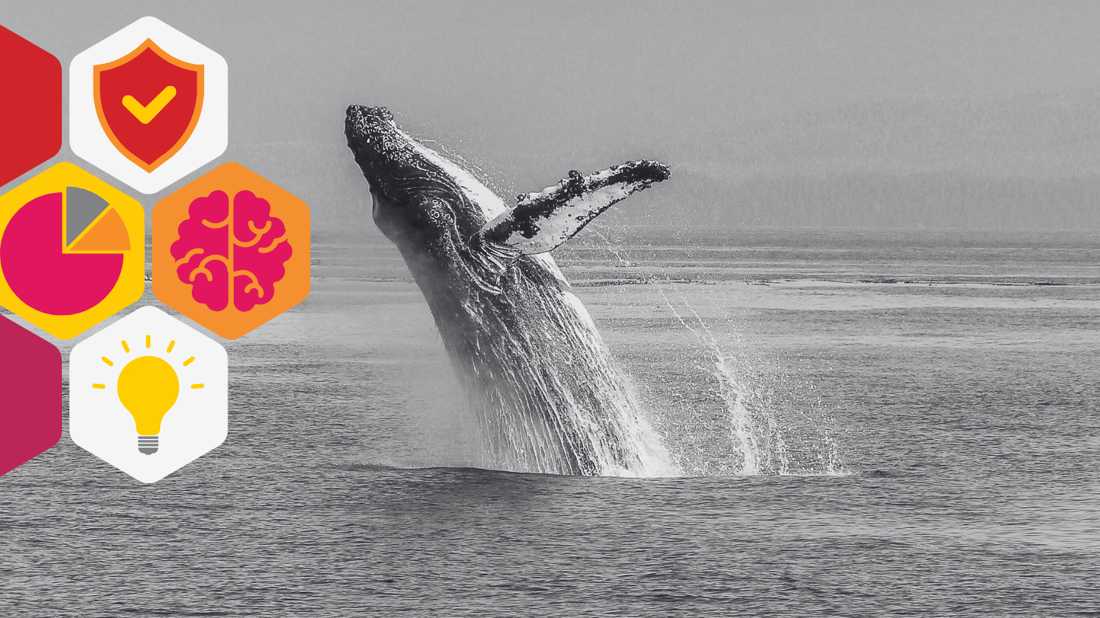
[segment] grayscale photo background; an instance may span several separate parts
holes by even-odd
[[[1100,4],[1089,2],[62,2],[1,0],[0,24],[58,57],[65,75],[72,57],[146,14],[156,17],[222,55],[229,65],[229,147],[225,154],[154,196],[139,194],[71,154],[67,126],[60,154],[0,190],[7,191],[61,160],[75,163],[139,200],[149,217],[156,202],[224,162],[239,162],[311,205],[313,290],[307,301],[236,341],[220,340],[230,356],[230,431],[225,444],[154,485],[143,485],[73,444],[66,430],[57,446],[0,479],[0,616],[423,616],[1095,615],[1100,604]],[[343,116],[349,104],[387,106],[406,131],[459,162],[505,199],[552,185],[574,169],[587,173],[643,157],[670,165],[673,178],[614,207],[553,254],[635,389],[682,474],[668,478],[588,478],[489,470],[429,310],[396,248],[374,226],[366,183],[344,141]],[[72,346],[138,306],[160,305],[148,287],[141,302],[71,341],[58,340],[3,312],[59,347],[67,361]]]

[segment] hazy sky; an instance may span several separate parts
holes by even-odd
[[[347,101],[387,104],[412,117],[520,146],[545,141],[583,140],[594,132],[628,136],[641,131],[660,135],[724,127],[741,117],[831,108],[845,103],[919,95],[991,98],[1100,85],[1100,2],[931,2],[327,2],[56,2],[4,0],[0,10],[1,23],[57,54],[65,64],[80,51],[145,14],[157,16],[226,56],[232,71],[234,138],[251,139],[276,131],[295,139],[320,136]]]
[[[705,142],[710,135],[728,135],[816,114],[827,116],[847,106],[896,101],[947,100],[973,105],[1015,105],[1019,97],[1100,94],[1100,2],[1027,2],[818,2],[351,2],[63,2],[0,0],[0,23],[57,55],[66,68],[74,55],[144,15],[154,15],[222,54],[230,64],[231,148],[286,140],[342,143],[342,112],[348,103],[388,105],[408,125],[441,139],[460,142],[464,151],[486,152],[490,162],[507,167],[510,154],[586,151],[600,144],[660,144],[677,138]],[[757,147],[779,164],[802,153],[796,139],[784,151],[760,142],[740,153],[752,159]],[[935,160],[937,144],[921,145],[924,159]],[[553,169],[540,176],[553,181],[566,170]],[[709,162],[720,167],[727,165],[720,155]],[[844,153],[847,161],[871,155]]]

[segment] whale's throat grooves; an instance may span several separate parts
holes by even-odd
[[[646,475],[662,473],[668,458],[647,425],[622,373],[617,367],[588,314],[576,296],[559,286],[555,277],[539,263],[526,256],[498,282],[500,294],[469,287],[459,295],[438,294],[438,290],[425,294],[454,369],[465,387],[480,426],[486,450],[494,467],[520,471],[593,475]]]

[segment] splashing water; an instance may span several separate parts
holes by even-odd
[[[656,288],[680,325],[694,336],[710,364],[707,369],[725,414],[719,422],[704,421],[687,428],[691,440],[705,445],[689,449],[657,431],[649,422],[630,376],[616,364],[583,303],[570,291],[544,296],[531,291],[507,309],[527,315],[522,329],[493,330],[473,339],[477,348],[451,356],[467,361],[456,366],[471,398],[482,443],[480,466],[518,471],[639,477],[698,475],[849,475],[829,430],[830,418],[820,410],[792,408],[777,401],[774,392],[752,376],[752,366],[742,357],[730,354],[695,309],[682,297],[684,311],[676,308],[659,283]],[[472,306],[482,324],[520,324],[488,313],[493,305]],[[694,393],[687,412],[701,417],[703,393]],[[681,412],[650,407],[667,419],[681,417]],[[779,386],[789,388],[789,380],[781,380]]]
[[[606,250],[610,252],[615,257],[618,262],[617,266],[622,267],[629,267],[633,265],[631,262],[623,257],[623,250],[621,246],[616,247],[609,238],[594,225],[588,225],[589,232],[604,242]]]
[[[797,412],[809,428],[818,435],[800,439],[806,452],[795,453],[788,445],[786,436],[793,428],[777,411],[777,406],[766,389],[753,389],[739,364],[729,357],[705,322],[684,298],[680,297],[691,316],[690,323],[671,302],[662,288],[657,289],[679,323],[692,334],[704,347],[712,366],[710,371],[726,410],[729,427],[729,444],[735,451],[739,462],[727,467],[725,472],[740,475],[845,475],[850,474],[839,454],[838,445],[829,433],[827,417],[814,418],[802,410]],[[697,462],[685,466],[705,474],[717,472],[710,467],[711,461]]]
[[[533,260],[521,260],[501,279],[500,286],[507,286],[509,303],[468,301],[462,313],[437,316],[445,324],[439,329],[479,424],[483,466],[516,471],[611,476],[674,476],[680,472],[643,414],[631,385],[612,357],[586,308],[573,293],[551,282],[552,273]]]
[[[666,378],[679,385],[678,401],[657,403],[648,406],[659,433],[641,415],[642,406],[628,375],[620,371],[610,357],[586,309],[575,296],[567,292],[568,303],[588,328],[576,332],[583,345],[573,347],[595,351],[597,371],[594,381],[602,383],[600,397],[608,400],[600,406],[617,419],[612,423],[626,451],[638,454],[634,465],[615,464],[625,459],[605,450],[599,455],[601,474],[638,476],[667,475],[849,475],[829,429],[832,419],[818,400],[793,405],[787,400],[792,394],[803,396],[814,389],[813,385],[797,384],[783,373],[768,378],[760,376],[754,363],[749,361],[737,330],[732,331],[739,352],[732,355],[689,302],[682,295],[682,312],[670,301],[660,279],[648,278],[682,327],[692,334],[700,347],[693,350],[706,358],[710,389],[681,374]],[[623,247],[592,225],[588,229],[622,268],[634,266]],[[587,415],[590,411],[576,408],[570,400],[570,415]],[[721,416],[714,416],[713,404],[720,405]],[[600,444],[601,437],[589,436],[591,444]],[[510,440],[523,442],[525,436],[513,435]],[[596,427],[592,418],[584,426]]]

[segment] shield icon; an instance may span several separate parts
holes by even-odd
[[[104,131],[114,145],[124,156],[150,174],[183,147],[195,129],[202,111],[204,80],[203,65],[191,64],[173,57],[161,49],[150,39],[146,39],[139,47],[118,60],[94,66],[93,91],[98,118]]]

